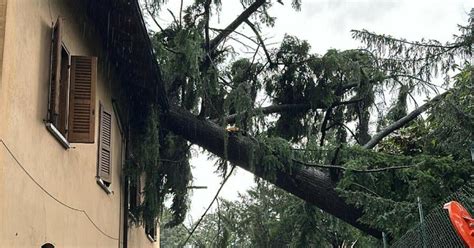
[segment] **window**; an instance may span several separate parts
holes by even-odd
[[[141,203],[140,198],[140,190],[141,186],[140,179],[141,178],[137,177],[133,180],[129,178],[128,187],[128,207],[129,213],[134,221],[137,221],[138,207],[139,207]]]
[[[54,248],[54,245],[50,244],[52,243],[47,243],[43,245],[42,244],[41,248]]]
[[[112,181],[112,151],[111,147],[112,141],[112,116],[111,111],[109,111],[100,103],[100,115],[98,144],[98,155],[97,176],[98,182],[103,185],[108,189]]]
[[[148,238],[153,242],[157,241],[157,231],[156,229],[157,223],[156,219],[155,221],[150,221],[145,223],[145,232]]]
[[[69,57],[70,57],[69,53],[64,45],[61,45],[61,56],[59,68],[60,68],[59,83],[59,100],[57,105],[58,109],[57,115],[53,117],[53,122],[60,132],[64,135],[66,134],[67,126],[67,116],[68,110],[67,108],[68,104],[69,80]]]
[[[88,56],[71,56],[62,39],[64,26],[62,18],[59,17],[53,29],[53,37],[51,49],[51,60],[50,87],[48,109],[47,128],[61,143],[65,148],[69,148],[69,142],[74,143],[94,143],[95,113],[95,96],[97,76],[97,58]]]

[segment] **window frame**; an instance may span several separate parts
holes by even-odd
[[[141,203],[141,176],[138,176],[134,179],[132,179],[130,175],[127,179],[128,181],[128,186],[127,191],[128,189],[127,200],[127,210],[129,215],[132,219],[134,222],[138,223],[138,219],[136,215],[138,211],[138,209]]]
[[[71,58],[71,54],[69,50],[63,40],[61,40],[60,51],[61,55],[60,56],[61,58],[59,80],[60,84],[59,87],[60,91],[59,102],[56,104],[59,106],[65,105],[65,115],[63,124],[65,128],[65,132],[63,134],[59,129],[59,116],[51,116],[52,114],[51,109],[50,111],[51,98],[54,97],[51,93],[51,90],[53,82],[52,76],[53,72],[53,64],[52,60],[53,56],[53,47],[54,39],[50,42],[52,43],[50,68],[51,67],[49,88],[48,99],[48,117],[46,123],[46,127],[49,132],[56,138],[65,149],[68,149],[72,147],[67,137],[69,117],[69,102],[70,92]],[[67,55],[67,62],[66,67],[67,73],[67,77],[64,82],[67,84],[66,96],[64,100],[61,97],[61,91],[63,72],[63,65],[62,56],[63,50]],[[56,120],[53,118],[58,118]]]
[[[97,57],[72,55],[64,41],[63,37],[64,29],[63,17],[58,17],[57,21],[52,28],[50,56],[50,71],[48,93],[48,106],[47,117],[44,122],[47,129],[66,150],[72,147],[70,143],[95,143],[95,126],[97,70]],[[72,115],[75,111],[84,110],[88,111],[86,115],[82,112],[77,115]],[[84,129],[84,117],[88,121],[89,125]],[[88,96],[83,100],[78,101],[77,97]],[[88,102],[85,106],[83,101]]]
[[[145,233],[147,237],[152,243],[157,242],[158,237],[157,230],[158,232],[157,227],[158,222],[157,220],[153,220],[151,224],[152,225],[150,228],[150,223],[146,222],[144,223],[145,227]]]

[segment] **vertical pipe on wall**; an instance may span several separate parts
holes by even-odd
[[[124,129],[123,122],[124,122],[123,117],[120,113],[118,100],[112,98],[112,104],[113,108],[116,118],[119,129],[121,139],[120,158],[120,163],[121,169],[120,180],[121,180],[120,184],[122,188],[120,190],[120,205],[121,203],[119,214],[120,215],[119,220],[119,248],[128,248],[128,178],[124,175],[123,171],[125,163],[128,157],[127,141],[128,135],[128,129]]]

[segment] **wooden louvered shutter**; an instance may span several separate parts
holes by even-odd
[[[49,104],[48,108],[49,116],[49,121],[57,126],[57,120],[59,113],[60,84],[61,66],[61,60],[62,38],[62,18],[58,17],[58,18],[53,30],[53,36],[51,56],[51,72],[50,93]]]
[[[71,56],[71,73],[69,113],[69,118],[68,141],[74,143],[94,143],[95,125],[95,100],[97,76],[97,57],[79,56]]]
[[[99,143],[98,166],[98,176],[104,181],[110,184],[111,183],[111,179],[112,157],[111,153],[112,123],[112,114],[105,109],[103,105],[100,105],[100,113],[99,136]]]

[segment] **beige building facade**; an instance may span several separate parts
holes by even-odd
[[[128,98],[120,88],[132,82],[121,76],[125,68],[120,59],[132,59],[133,52],[123,58],[118,55],[117,49],[108,49],[108,46],[118,46],[120,40],[109,38],[120,31],[112,25],[126,25],[119,20],[128,19],[129,30],[139,30],[141,43],[145,42],[141,17],[134,1],[87,1],[59,0],[0,0],[0,209],[0,247],[159,247],[159,238],[135,223],[129,214],[130,197],[128,193],[127,180],[122,173],[127,150],[126,119],[126,102],[119,100]],[[139,62],[128,61],[130,70]],[[57,43],[58,27],[59,21],[61,40]],[[136,7],[128,9],[118,9],[128,4]],[[102,27],[110,27],[110,33]]]

